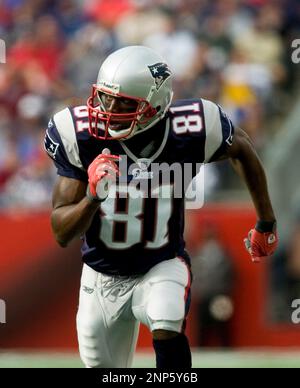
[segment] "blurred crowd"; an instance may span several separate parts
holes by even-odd
[[[143,44],[154,48],[166,58],[175,75],[175,98],[203,97],[220,103],[231,117],[235,124],[244,128],[251,136],[258,149],[263,149],[278,117],[285,113],[290,105],[295,79],[295,70],[291,63],[291,41],[300,36],[300,1],[294,0],[76,0],[0,0],[0,38],[4,40],[7,48],[6,63],[0,65],[0,208],[13,206],[37,208],[49,205],[55,170],[41,148],[46,124],[54,112],[68,105],[85,103],[96,77],[100,64],[109,53],[125,45]]]
[[[191,251],[193,273],[192,294],[196,302],[197,319],[198,327],[198,345],[202,347],[207,346],[211,346],[228,347],[232,346],[232,338],[230,326],[235,307],[233,295],[235,287],[236,273],[232,258],[228,253],[225,246],[221,243],[219,234],[216,226],[212,223],[206,222],[200,237],[198,235],[197,247]]]
[[[272,258],[269,275],[270,279],[269,308],[269,318],[273,321],[291,323],[291,317],[293,301],[300,299],[300,208],[299,207],[294,209],[294,215],[292,221],[292,230],[288,238],[282,243],[277,251]]]

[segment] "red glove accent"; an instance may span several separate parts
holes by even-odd
[[[114,161],[119,161],[120,157],[115,155],[111,155],[109,149],[104,149],[100,155],[98,155],[90,165],[88,171],[89,190],[91,194],[94,198],[97,198],[97,194],[96,190],[98,182],[102,180],[105,176],[107,180],[108,179],[115,180],[116,176],[120,174],[118,167]]]
[[[260,262],[260,260],[268,257],[272,255],[275,251],[278,245],[278,236],[276,231],[272,232],[267,232],[263,233],[256,230],[257,229],[252,229],[249,233],[247,238],[243,239],[247,250],[250,254],[252,261],[256,263]]]

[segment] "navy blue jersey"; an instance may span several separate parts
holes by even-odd
[[[109,148],[111,154],[123,156],[119,165],[122,174],[115,187],[115,195],[109,197],[99,205],[99,209],[83,239],[82,254],[84,262],[97,271],[109,274],[130,275],[146,273],[149,269],[158,263],[179,256],[187,258],[183,236],[185,199],[183,195],[187,185],[199,171],[199,165],[217,160],[232,143],[234,132],[232,123],[219,106],[209,101],[201,99],[178,100],[171,105],[164,119],[145,132],[125,141],[111,140],[97,140],[89,134],[88,114],[86,106],[67,108],[57,114],[50,120],[45,139],[45,148],[57,167],[58,175],[88,182],[87,168],[99,153],[105,148]],[[146,158],[142,151],[137,155],[133,152],[136,139],[141,143],[145,142]],[[150,153],[146,146],[151,143],[150,139],[161,136],[160,144]],[[167,166],[172,166],[170,174],[165,174]],[[178,182],[177,178],[181,173],[182,179]],[[123,163],[128,168],[122,170]]]

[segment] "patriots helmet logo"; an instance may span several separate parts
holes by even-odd
[[[166,79],[170,77],[171,75],[171,71],[166,63],[156,63],[156,64],[149,66],[148,67],[151,73],[151,74],[155,81],[157,91],[159,89]]]

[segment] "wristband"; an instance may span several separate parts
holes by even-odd
[[[277,225],[276,221],[264,221],[261,220],[257,221],[255,228],[258,232],[263,233],[269,233],[273,232],[273,234],[276,230]]]
[[[87,187],[86,193],[86,197],[93,203],[99,203],[99,204],[104,201],[97,197],[95,197],[91,194],[89,184]]]

